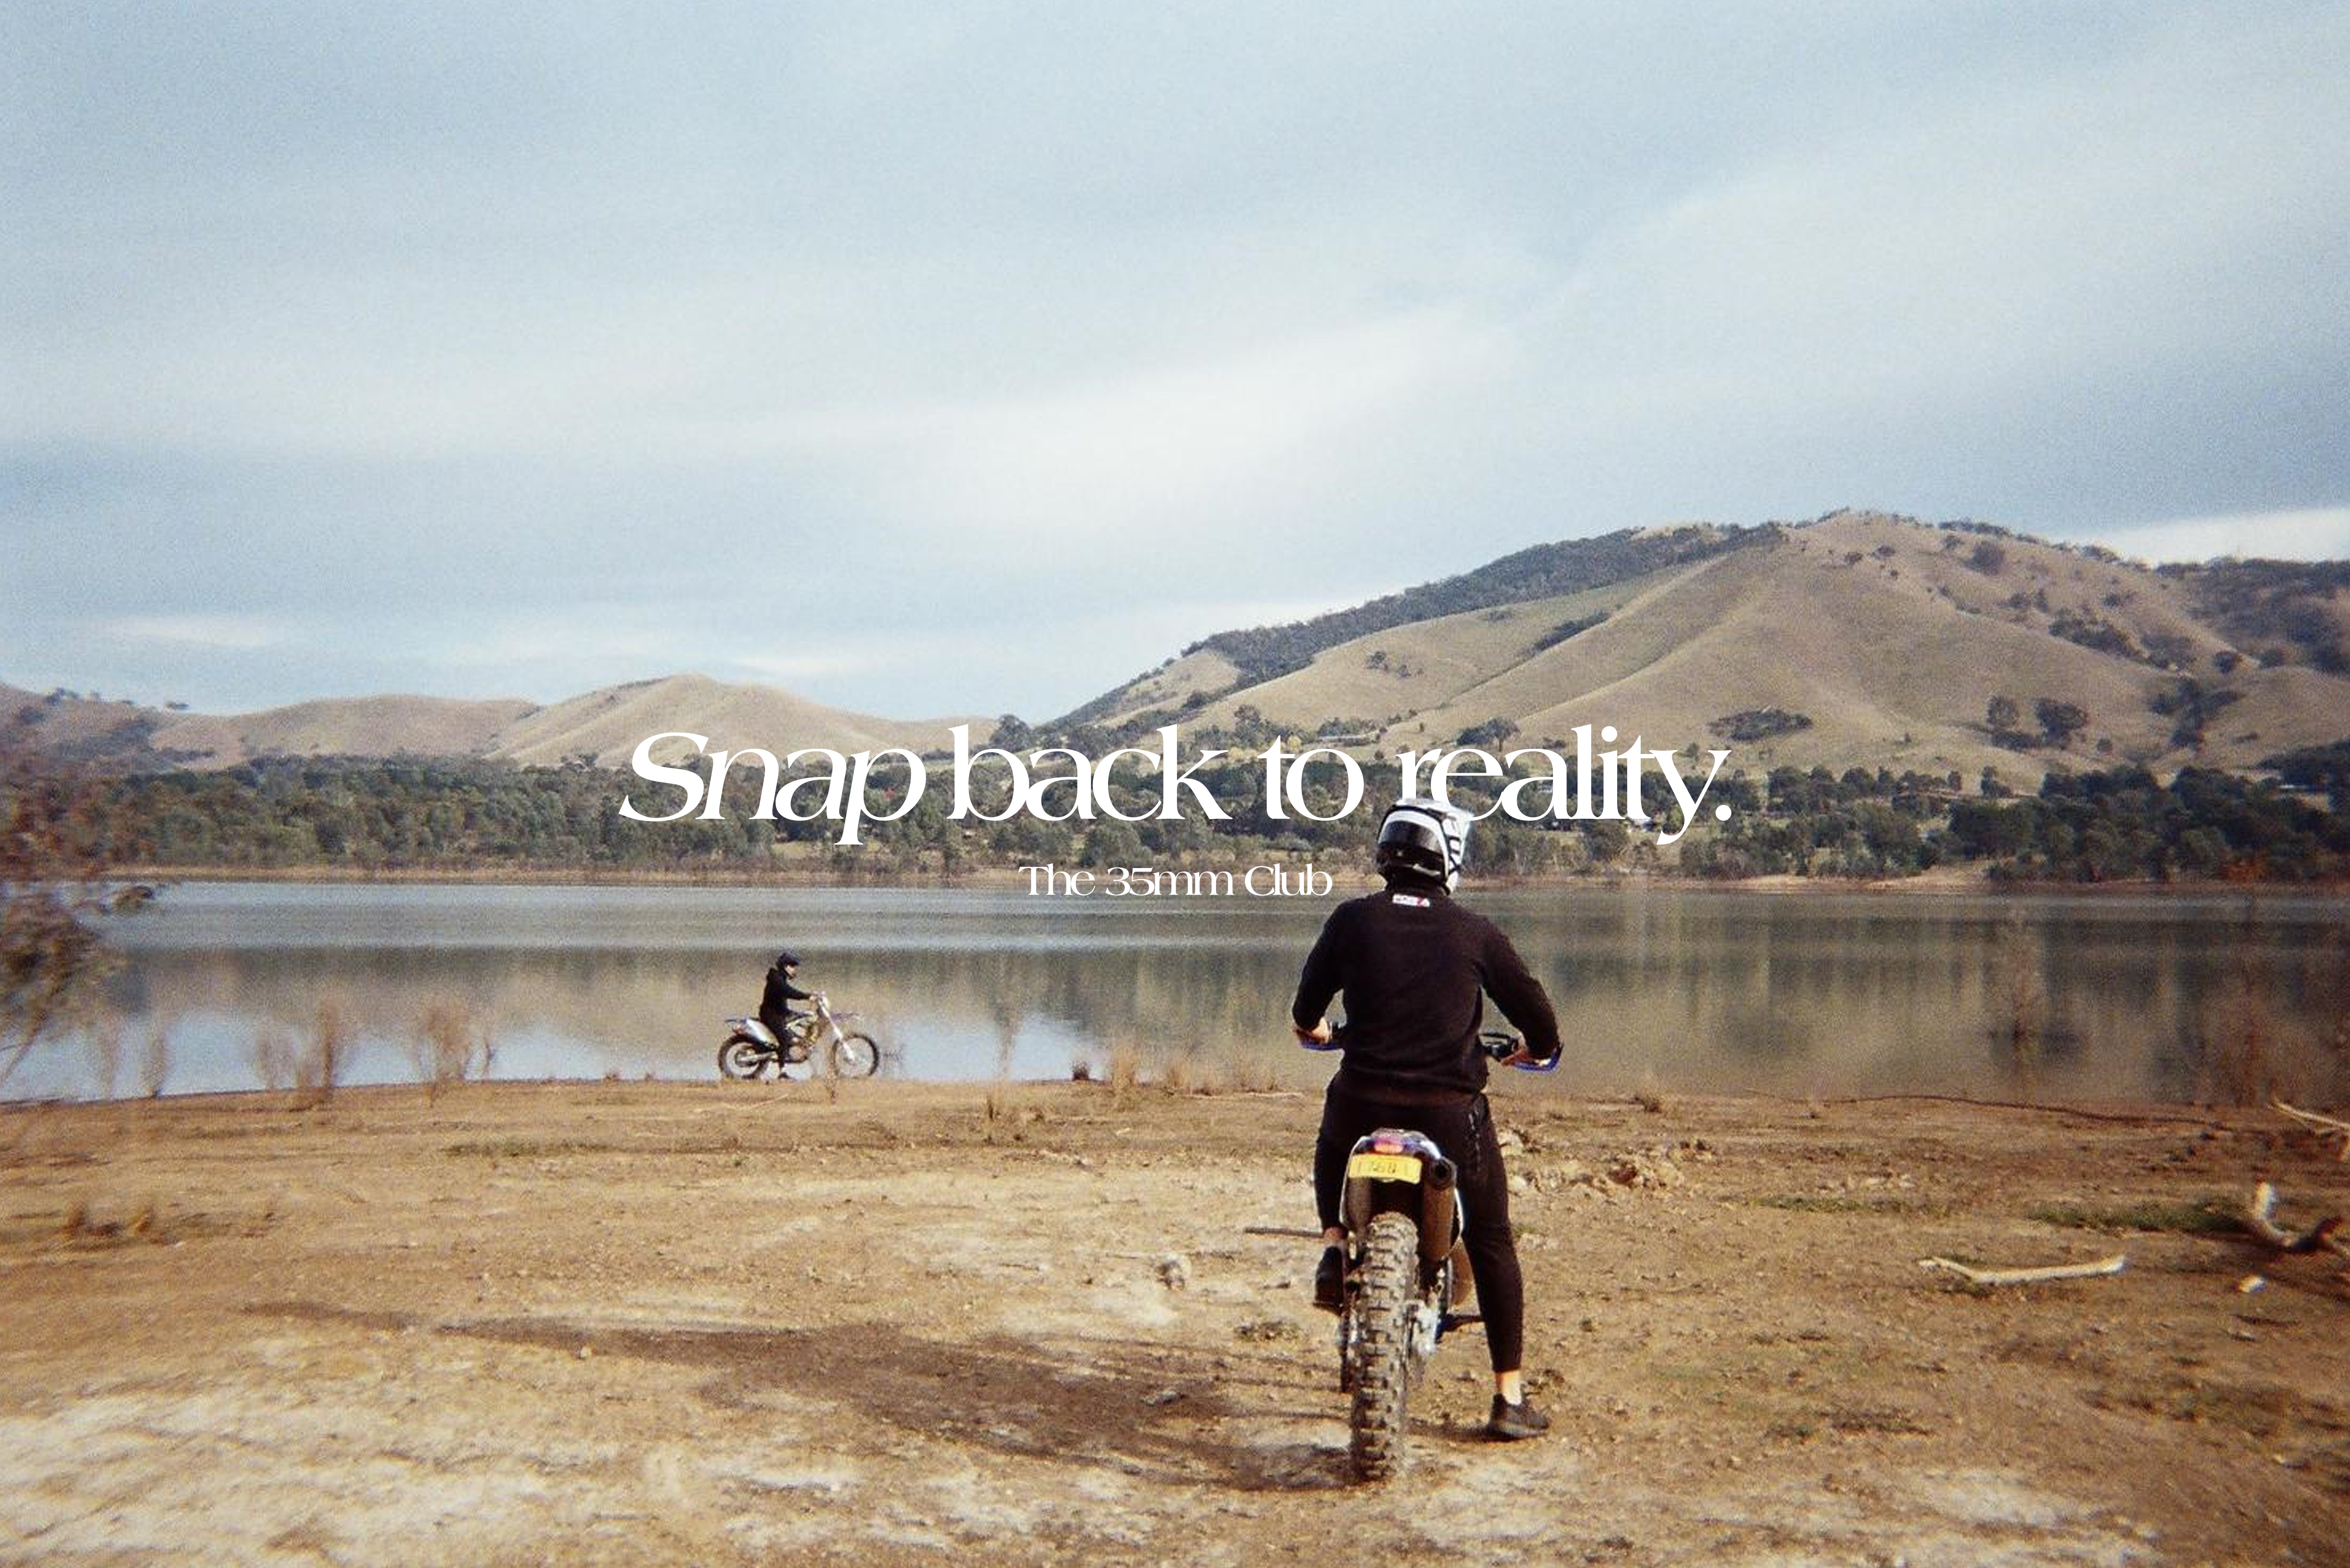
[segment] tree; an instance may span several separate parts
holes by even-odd
[[[2015,699],[2002,693],[1991,697],[1987,703],[1985,720],[1986,727],[1995,741],[2003,741],[2017,734],[2021,722],[2021,709]]]
[[[1144,846],[1134,826],[1123,821],[1099,822],[1087,831],[1082,848],[1080,865],[1089,867],[1135,867],[1145,863]]]
[[[1518,734],[1519,727],[1515,722],[1505,717],[1496,716],[1481,724],[1470,727],[1461,732],[1457,743],[1464,747],[1482,747],[1503,743]]]
[[[2089,721],[2088,713],[2076,704],[2043,698],[2035,702],[2034,716],[2049,743],[2062,747],[2067,743],[2071,736],[2085,727]]]
[[[0,1085],[4,1085],[36,1044],[73,1021],[95,996],[96,986],[113,961],[92,921],[105,908],[106,891],[92,820],[100,803],[101,786],[85,776],[53,766],[12,734],[0,738]]]

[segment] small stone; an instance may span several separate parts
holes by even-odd
[[[577,1359],[585,1361],[592,1358],[593,1354],[592,1347],[583,1343],[577,1349]]]
[[[1183,1397],[1181,1391],[1174,1388],[1165,1388],[1156,1392],[1147,1397],[1145,1403],[1153,1407],[1164,1407],[1178,1401]]]

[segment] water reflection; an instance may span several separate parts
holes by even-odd
[[[125,1057],[115,1089],[130,1093],[145,1039],[167,1032],[171,1091],[253,1087],[256,1034],[307,1034],[321,998],[336,997],[359,1023],[353,1081],[411,1078],[421,1012],[433,997],[459,998],[493,1029],[501,1076],[709,1075],[723,1016],[753,1008],[766,960],[786,944],[807,957],[801,977],[861,1013],[889,1051],[883,1071],[920,1078],[1053,1077],[1130,1043],[1149,1064],[1184,1055],[1302,1085],[1320,1083],[1330,1064],[1291,1047],[1284,1020],[1296,970],[1327,906],[1301,900],[1052,901],[987,890],[209,886],[175,888],[157,909],[115,928],[129,961],[110,989]],[[2342,900],[2307,898],[2091,899],[1576,890],[1483,894],[1472,899],[1508,929],[1558,1001],[1570,1059],[1553,1083],[1578,1091],[1758,1089],[1803,1095],[1932,1090],[2176,1098],[2195,1093],[2218,1033],[2251,1027],[2281,1052],[2329,1037],[2350,1008],[2350,954]],[[10,1092],[89,1095],[102,1053],[73,1040],[45,1048]]]

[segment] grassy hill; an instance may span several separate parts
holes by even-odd
[[[700,674],[683,674],[594,691],[532,712],[501,730],[484,753],[495,760],[547,764],[585,754],[600,764],[624,766],[639,740],[665,731],[681,731],[709,736],[712,749],[764,748],[777,753],[806,747],[827,747],[846,752],[900,746],[922,753],[946,745],[948,729],[958,722],[972,722],[978,736],[991,732],[993,720],[892,721],[827,707],[779,688],[721,682]]]
[[[2269,754],[2350,736],[2350,563],[2229,562],[2155,569],[2099,549],[2057,545],[1977,524],[1934,526],[1890,515],[1846,511],[1804,525],[1664,530],[1520,553],[1468,575],[1293,627],[1222,634],[1078,711],[1107,725],[1169,722],[1232,731],[1253,712],[1292,735],[1336,734],[1364,754],[1451,742],[1478,726],[1515,725],[1516,744],[1558,743],[1585,722],[1669,746],[1731,746],[1736,766],[1884,766],[1976,778],[1986,765],[2026,786],[2054,767],[2210,765],[2246,770]],[[2003,697],[2018,715],[1995,731],[1990,714]],[[1603,578],[1556,591],[1568,572]]]
[[[545,708],[521,700],[469,701],[411,696],[321,700],[242,715],[201,714],[62,693],[41,695],[0,684],[0,719],[16,718],[32,743],[53,756],[113,770],[219,769],[268,757],[477,758],[528,763],[554,763],[583,756],[602,765],[623,766],[638,742],[648,734],[678,730],[709,736],[714,748],[761,746],[778,752],[803,747],[938,749],[956,719],[901,722],[829,708],[774,687],[724,683],[693,673],[599,690]],[[973,720],[976,734],[992,732],[993,720]]]

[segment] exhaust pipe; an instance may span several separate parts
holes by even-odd
[[[1430,1277],[1455,1248],[1458,1240],[1457,1224],[1459,1207],[1456,1193],[1458,1168],[1451,1160],[1440,1158],[1429,1162],[1424,1168],[1421,1186],[1422,1205],[1419,1227],[1419,1255],[1423,1278]]]

